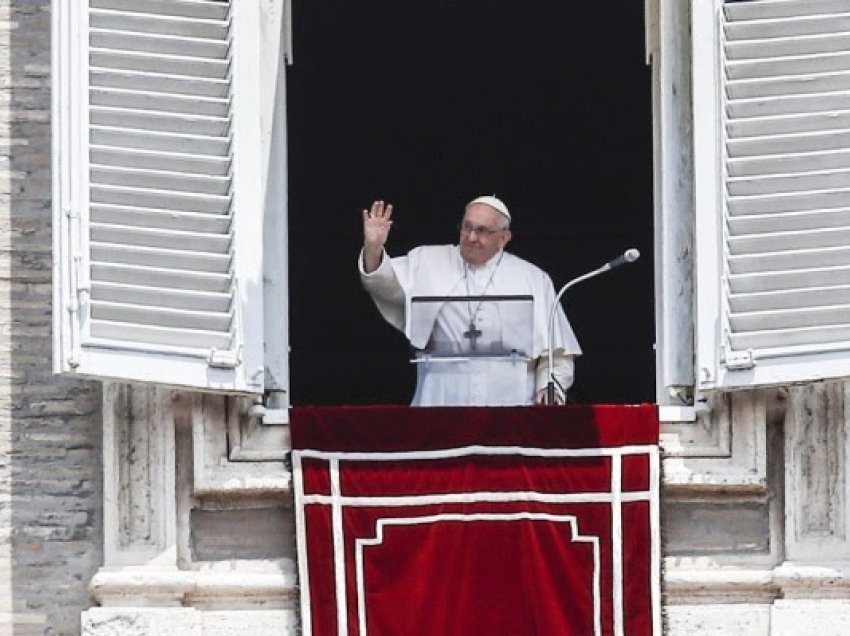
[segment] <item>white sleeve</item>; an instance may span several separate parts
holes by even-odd
[[[374,299],[393,304],[404,305],[405,298],[403,289],[398,279],[394,269],[385,251],[382,252],[381,261],[377,269],[370,273],[366,273],[363,264],[363,254],[362,249],[358,259],[358,269],[363,286]]]
[[[377,269],[370,273],[366,273],[363,266],[363,255],[361,251],[358,261],[358,267],[362,285],[369,294],[383,317],[386,321],[400,331],[405,332],[406,297],[392,260],[388,257],[385,250],[382,254],[381,261]],[[405,261],[404,256],[395,261]]]
[[[574,355],[565,355],[558,350],[553,356],[553,373],[557,381],[555,386],[557,394],[562,402],[565,397],[564,393],[572,385],[574,377]],[[537,360],[535,375],[535,392],[547,387],[549,381],[548,358],[548,353],[544,351],[543,353]]]

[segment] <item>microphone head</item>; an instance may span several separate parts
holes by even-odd
[[[632,248],[625,251],[623,255],[625,262],[630,263],[636,261],[640,257],[640,253],[636,248]]]

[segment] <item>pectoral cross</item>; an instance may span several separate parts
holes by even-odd
[[[482,334],[481,330],[476,329],[474,323],[470,322],[469,330],[463,333],[462,335],[470,340],[470,344],[472,351],[476,350],[477,340]]]

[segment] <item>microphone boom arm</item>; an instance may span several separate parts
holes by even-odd
[[[554,350],[554,323],[557,308],[564,293],[573,286],[579,283],[603,273],[609,270],[610,266],[607,263],[599,268],[567,282],[558,292],[550,310],[549,321],[548,356],[548,376],[546,403],[550,405],[555,404]]]
[[[579,283],[625,264],[631,263],[638,259],[641,253],[633,248],[625,251],[622,255],[594,270],[569,281],[559,290],[550,309],[548,331],[548,381],[546,389],[546,404],[555,405],[554,347],[554,327],[556,311],[563,295],[568,289]]]

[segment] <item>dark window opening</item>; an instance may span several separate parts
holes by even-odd
[[[418,244],[454,243],[464,203],[480,194],[497,194],[512,208],[514,238],[508,249],[545,269],[558,286],[635,246],[643,255],[638,263],[587,282],[567,292],[564,305],[585,354],[578,360],[571,398],[579,402],[654,402],[652,150],[650,70],[644,63],[643,3],[570,3],[557,0],[328,0],[294,3],[295,66],[288,68],[291,362],[293,404],[409,403],[416,380],[404,337],[381,319],[359,282],[354,263],[362,240],[360,210],[378,197],[395,203],[395,222],[388,247],[391,255],[400,255]]]

